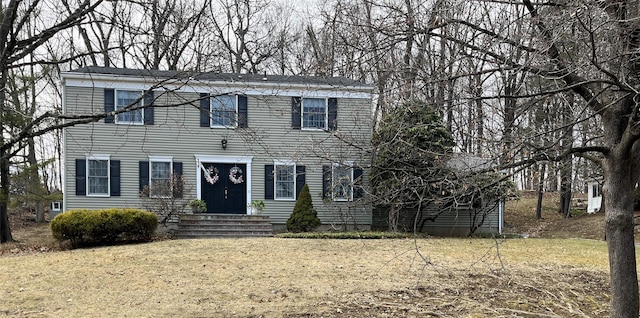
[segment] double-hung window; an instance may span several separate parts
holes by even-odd
[[[353,182],[354,178],[352,165],[348,165],[335,163],[332,165],[331,176],[332,184],[331,182],[333,200],[337,201],[353,201]]]
[[[215,96],[211,97],[210,101],[211,113],[211,127],[236,127],[238,122],[237,115],[237,95],[222,95],[220,96]]]
[[[112,160],[109,155],[87,155],[87,157],[75,159],[75,191],[76,195],[87,196],[120,196],[120,160]]]
[[[293,129],[324,130],[322,131],[334,131],[338,129],[338,123],[337,119],[338,113],[338,102],[337,98],[329,97],[298,97],[294,96],[292,99],[292,112],[291,125]]]
[[[86,165],[87,169],[86,173],[87,179],[87,195],[102,196],[109,196],[110,192],[110,171],[109,157],[88,157]]]
[[[151,197],[171,197],[173,193],[172,170],[173,172],[172,161],[172,157],[150,157],[149,166],[149,193]]]
[[[302,98],[302,128],[317,129],[326,129],[327,125],[327,100],[324,98]]]
[[[291,162],[276,162],[274,166],[275,198],[277,200],[281,199],[284,200],[294,200],[296,193],[296,168],[295,163]]]
[[[354,162],[343,162],[339,163],[333,163],[330,165],[323,165],[323,198],[335,201],[352,201],[358,198],[362,198],[364,194],[362,186],[363,169],[355,164]]]
[[[306,170],[304,165],[300,164],[296,164],[296,162],[291,160],[276,160],[273,165],[265,165],[265,199],[272,200],[295,200],[299,195],[306,181]]]
[[[143,91],[127,90],[116,90],[116,102],[115,109],[116,111],[121,110],[127,107],[136,108],[136,109],[121,113],[117,114],[115,120],[116,123],[127,124],[144,124],[144,113],[142,108],[144,105]]]

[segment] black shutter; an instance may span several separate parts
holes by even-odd
[[[153,125],[154,123],[154,109],[153,105],[154,99],[154,93],[151,89],[145,93],[144,98],[144,124],[147,125]]]
[[[301,191],[306,181],[305,180],[306,176],[305,171],[305,166],[296,166],[296,199],[298,198]]]
[[[274,165],[265,165],[265,187],[264,185],[265,190],[265,194],[264,198],[267,200],[272,199],[274,199]]]
[[[120,170],[120,160],[110,160],[110,195],[113,196],[119,196],[121,195],[120,184],[121,179]]]
[[[200,127],[210,127],[210,99],[208,94],[206,93],[201,93],[200,96]]]
[[[184,183],[182,177],[183,170],[183,166],[182,162],[173,162],[173,180],[177,181],[173,184],[173,194],[174,198],[182,198],[183,194],[184,187]]]
[[[145,189],[145,188],[149,186],[149,162],[147,161],[140,161],[139,164],[139,190],[142,194]]]
[[[354,178],[353,183],[354,199],[357,198],[362,198],[364,193],[363,185],[362,181],[363,169],[359,167],[354,167],[353,170],[353,176]]]
[[[331,189],[332,177],[331,173],[332,171],[331,166],[327,165],[323,165],[322,170],[323,168],[323,198],[331,198]]]
[[[115,111],[115,93],[114,89],[104,89],[104,112],[106,113],[110,113],[114,111]],[[107,116],[104,120],[105,123],[114,123],[114,116]]]
[[[328,101],[328,130],[337,130],[337,110],[338,106],[337,102],[337,98],[329,98]]]
[[[76,191],[76,195],[82,196],[86,195],[86,159],[76,159],[75,162],[75,169],[76,179],[75,183]]]
[[[301,113],[302,101],[301,97],[292,97],[292,128],[295,129],[301,129]]]
[[[248,126],[248,103],[247,96],[238,96],[238,127],[241,128],[247,128]]]

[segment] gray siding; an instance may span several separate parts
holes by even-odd
[[[501,208],[502,203],[497,203],[482,209],[465,209],[443,208],[436,205],[431,205],[425,208],[422,216],[418,220],[418,231],[420,228],[419,224],[424,224],[422,231],[431,235],[442,236],[466,236],[470,234],[471,224],[480,225],[475,233],[486,233],[501,234],[502,224]],[[404,231],[413,231],[416,218],[416,210],[402,210],[400,214],[398,222],[398,229]],[[372,222],[372,227],[378,229],[388,229],[388,209],[384,207],[378,207],[373,211]]]
[[[306,167],[306,182],[309,186],[316,208],[323,223],[328,225],[345,221],[346,215],[353,216],[348,222],[367,225],[371,223],[370,205],[351,202],[326,204],[322,203],[322,165],[335,161],[353,161],[368,164],[370,160],[364,151],[348,144],[352,142],[368,149],[371,136],[371,100],[361,98],[338,98],[338,132],[291,130],[291,96],[248,96],[248,129],[227,129],[199,127],[198,93],[167,93],[156,91],[156,106],[180,104],[190,101],[187,105],[172,107],[156,107],[154,111],[154,125],[129,125],[107,124],[102,121],[90,124],[79,125],[65,129],[65,153],[64,158],[66,173],[64,193],[66,210],[81,208],[98,209],[112,207],[142,207],[138,194],[139,182],[138,161],[147,161],[149,156],[172,156],[174,161],[182,162],[185,179],[194,190],[183,195],[188,198],[196,198],[195,186],[197,169],[195,155],[220,156],[251,156],[251,199],[264,199],[264,166],[271,164],[276,160],[292,160]],[[92,197],[75,195],[75,159],[82,159],[89,155],[110,155],[112,160],[121,160],[121,197]],[[65,86],[65,113],[70,114],[100,113],[103,109],[103,88]],[[283,201],[265,200],[266,208],[264,213],[270,216],[275,225],[285,223],[293,209],[295,201]],[[223,150],[220,142],[224,135],[228,141],[227,149]],[[363,177],[366,185],[366,171]]]

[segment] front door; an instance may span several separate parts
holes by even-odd
[[[241,164],[209,163],[202,163],[206,171],[200,171],[201,175],[201,199],[205,201],[207,205],[207,213],[246,214],[247,209],[246,194],[246,178],[245,173],[247,165]]]

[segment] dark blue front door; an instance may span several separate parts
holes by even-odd
[[[206,171],[201,171],[201,198],[207,203],[207,213],[214,213],[245,214],[247,210],[246,193],[246,178],[245,173],[247,165],[241,164],[207,163],[202,163]],[[204,175],[206,173],[210,174],[208,178]]]

